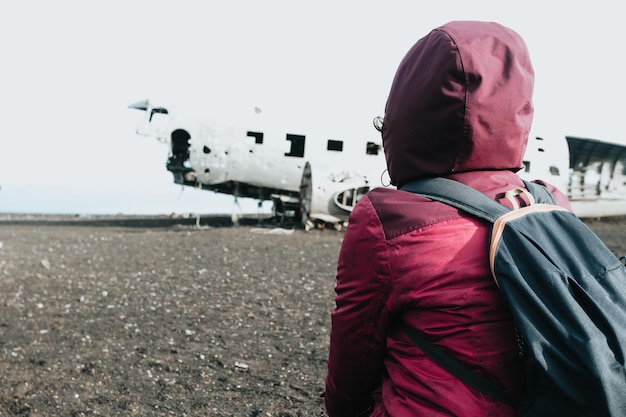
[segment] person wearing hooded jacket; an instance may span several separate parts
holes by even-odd
[[[389,175],[396,188],[374,188],[359,201],[350,216],[338,262],[325,395],[325,409],[329,416],[484,416],[515,417],[516,410],[468,386],[435,363],[409,340],[402,327],[403,322],[422,332],[434,345],[500,387],[511,399],[522,400],[524,377],[513,317],[490,274],[487,253],[489,224],[449,206],[399,189],[413,180],[441,176],[463,183],[510,207],[503,192],[524,186],[519,176],[533,115],[532,94],[535,76],[524,40],[515,31],[494,22],[454,21],[433,30],[413,46],[400,63],[392,84],[381,130]],[[553,186],[537,181],[549,188],[559,205],[572,210],[567,198]]]

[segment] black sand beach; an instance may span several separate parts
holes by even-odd
[[[0,416],[323,416],[323,393],[336,261],[344,232],[333,230],[287,230],[248,219],[233,228],[227,218],[200,219],[198,228],[195,219],[98,217],[94,218],[7,216],[0,217]],[[626,218],[587,222],[617,255],[626,255]]]

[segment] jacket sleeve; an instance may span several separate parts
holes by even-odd
[[[389,267],[389,254],[380,221],[370,200],[366,196],[360,200],[351,214],[340,253],[337,270],[336,295],[336,306],[332,313],[332,324],[325,397],[326,412],[330,417],[339,416],[345,417],[363,415],[368,415],[374,403],[373,395],[380,385],[382,377],[388,319],[385,306],[391,290],[391,283]]]

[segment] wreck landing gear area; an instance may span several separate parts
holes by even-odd
[[[0,416],[323,416],[323,392],[327,358],[336,261],[344,232],[331,229],[305,231],[246,221],[235,227],[225,220],[211,224],[205,219],[176,222],[167,218],[66,218],[3,216],[0,221]],[[625,219],[587,222],[618,256],[626,255]]]

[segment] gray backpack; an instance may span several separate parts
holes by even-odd
[[[436,347],[417,331],[405,325],[406,332],[417,345],[436,362],[469,385],[496,399],[516,406],[521,416],[626,417],[626,268],[595,234],[574,214],[556,205],[550,192],[541,185],[525,182],[527,190],[512,190],[512,194],[530,192],[531,205],[511,210],[479,192],[458,182],[443,178],[435,178],[408,183],[402,190],[417,193],[455,207],[469,214],[492,222],[489,251],[491,271],[501,292],[511,308],[525,347],[524,357],[526,386],[524,399],[521,404],[513,404],[501,389],[459,363]]]

